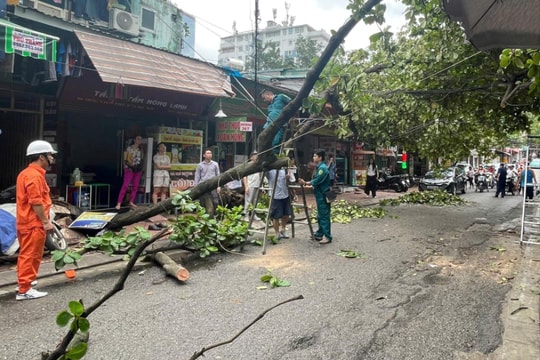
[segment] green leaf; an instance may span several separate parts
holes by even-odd
[[[84,306],[78,301],[70,301],[68,306],[72,314],[78,317],[82,315],[84,311]]]
[[[259,279],[263,282],[270,282],[270,280],[274,277],[270,274],[265,274],[267,275],[264,275]]]
[[[87,344],[86,342],[82,342],[77,345],[69,350],[66,354],[66,359],[75,360],[77,360],[82,359],[85,355],[87,351]]]
[[[55,262],[60,259],[65,255],[65,252],[63,251],[55,250],[52,252],[51,261]]]
[[[78,325],[81,332],[85,332],[85,333],[89,331],[90,326],[90,322],[85,318],[79,318],[78,321]]]
[[[73,315],[67,311],[66,310],[62,310],[57,316],[56,319],[56,323],[58,326],[63,327],[67,326],[73,317]]]
[[[289,287],[291,285],[290,281],[284,280],[281,280],[277,281],[277,282],[276,286],[281,287]]]

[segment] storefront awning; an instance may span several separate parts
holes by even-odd
[[[57,42],[59,38],[32,30],[2,19],[0,19],[0,51],[11,54],[14,53],[22,56],[51,61],[55,62],[57,50],[56,51]]]
[[[540,6],[540,0],[443,0],[444,9],[451,19],[460,22],[465,30],[468,38],[474,46],[481,50],[486,50],[496,48],[540,48],[540,22],[538,18],[538,10]]]
[[[211,64],[138,44],[131,42],[79,31],[74,31],[88,55],[103,82],[117,84],[156,88],[213,97],[230,97],[233,93],[231,89],[230,78],[223,70]]]

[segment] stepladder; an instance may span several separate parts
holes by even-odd
[[[255,206],[250,213],[248,224],[248,232],[246,238],[255,234],[262,234],[262,254],[266,254],[266,246],[271,235],[276,242],[282,238],[287,238],[281,230],[277,230],[284,225],[281,219],[273,219],[272,217],[282,213],[280,207],[284,206],[288,206],[290,215],[288,219],[291,229],[291,238],[296,237],[296,233],[295,224],[301,224],[308,225],[312,239],[313,235],[305,193],[303,187],[290,182],[291,176],[293,169],[284,168],[269,171],[261,175],[257,196],[256,195]],[[257,206],[262,199],[263,194],[269,195],[268,207],[261,207]],[[303,210],[303,215],[298,217],[296,213],[298,209]],[[255,219],[264,217],[263,224]],[[275,236],[268,233],[275,230]],[[265,179],[269,180],[265,186]],[[273,222],[277,220],[277,224]]]

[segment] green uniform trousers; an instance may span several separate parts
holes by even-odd
[[[315,232],[315,236],[321,237],[324,236],[331,240],[332,240],[331,229],[330,204],[326,202],[324,195],[316,193],[315,196],[317,208],[317,218],[319,229]]]

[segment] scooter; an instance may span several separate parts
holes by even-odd
[[[485,190],[489,192],[489,188],[486,174],[477,174],[476,177],[476,185],[475,192],[477,191],[482,192]]]
[[[513,178],[506,177],[505,192],[507,193],[511,193],[514,197],[515,193],[515,183]]]
[[[488,186],[493,189],[494,188],[496,187],[496,181],[494,176],[491,172],[487,172],[486,175],[486,181],[485,179],[487,186]]]
[[[15,185],[0,192],[0,210],[2,210],[3,220],[4,218],[2,232],[0,232],[1,239],[0,240],[2,245],[0,253],[7,255],[13,255],[19,250],[19,244],[16,236],[15,219],[16,215],[15,192]],[[50,251],[57,250],[66,250],[68,246],[67,241],[62,232],[59,224],[55,221],[56,215],[51,208],[49,215],[53,226],[53,232],[48,234],[46,238],[45,245],[46,249]]]
[[[389,189],[393,190],[397,192],[407,192],[410,186],[410,183],[408,175],[391,175],[390,171],[384,170],[379,171],[379,176],[377,184],[377,189],[380,190]]]

